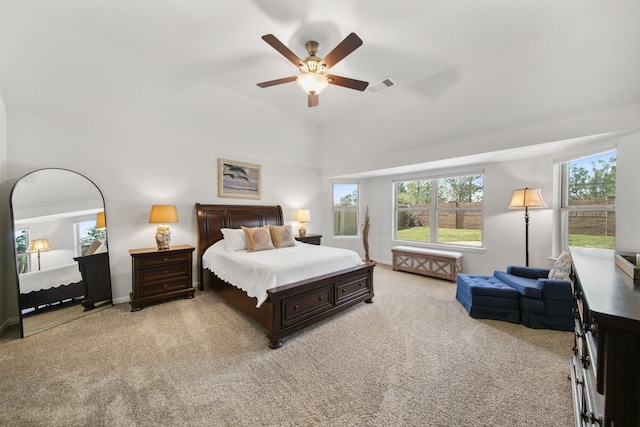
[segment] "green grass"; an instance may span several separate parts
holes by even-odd
[[[453,242],[481,242],[482,238],[481,230],[457,229],[449,229],[441,228],[439,231],[439,237],[438,242],[442,243]],[[412,227],[410,228],[402,228],[397,231],[397,238],[400,240],[422,241],[427,242],[430,238],[430,232],[429,228],[421,227]]]
[[[569,234],[569,246],[584,247],[606,249],[615,249],[615,236],[595,236],[587,235]]]

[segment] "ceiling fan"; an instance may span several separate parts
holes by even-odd
[[[330,52],[323,59],[316,56],[320,44],[315,41],[308,41],[305,45],[309,56],[302,60],[273,35],[269,34],[262,36],[262,39],[283,55],[287,59],[300,69],[301,75],[289,77],[258,83],[259,87],[263,88],[296,81],[308,93],[308,107],[318,106],[319,100],[318,95],[327,85],[331,84],[361,91],[367,88],[368,82],[353,79],[334,75],[327,74],[328,70],[364,43],[355,33],[351,33]]]

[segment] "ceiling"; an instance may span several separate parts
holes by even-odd
[[[264,105],[321,127],[337,122],[373,120],[392,108],[398,115],[421,108],[442,130],[437,136],[443,141],[467,138],[598,111],[640,103],[640,3],[636,0],[520,0],[516,1],[494,0],[232,0],[0,0],[0,92],[8,109],[54,116],[80,117],[96,111],[95,98],[107,103],[111,97],[131,95],[140,99],[162,87],[163,94],[213,86],[259,105]],[[298,74],[294,66],[260,38],[271,32],[300,57],[306,57],[304,42],[318,40],[321,58],[351,32],[357,33],[365,43],[331,70],[333,74],[368,81],[373,88],[388,77],[397,84],[378,93],[360,92],[330,85],[320,96],[320,107],[308,109],[306,95],[294,82],[261,90],[255,83]],[[128,59],[161,69],[154,75],[124,68]]]

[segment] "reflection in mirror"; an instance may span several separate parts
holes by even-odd
[[[27,336],[76,319],[112,305],[111,286],[103,196],[96,185],[84,176],[72,171],[61,169],[42,169],[31,173],[20,179],[13,188],[11,198],[18,279],[20,316],[22,324],[22,336]]]

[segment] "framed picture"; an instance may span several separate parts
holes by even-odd
[[[225,198],[234,198],[257,199],[261,199],[261,166],[259,165],[229,160],[223,159],[218,159],[218,197]]]

